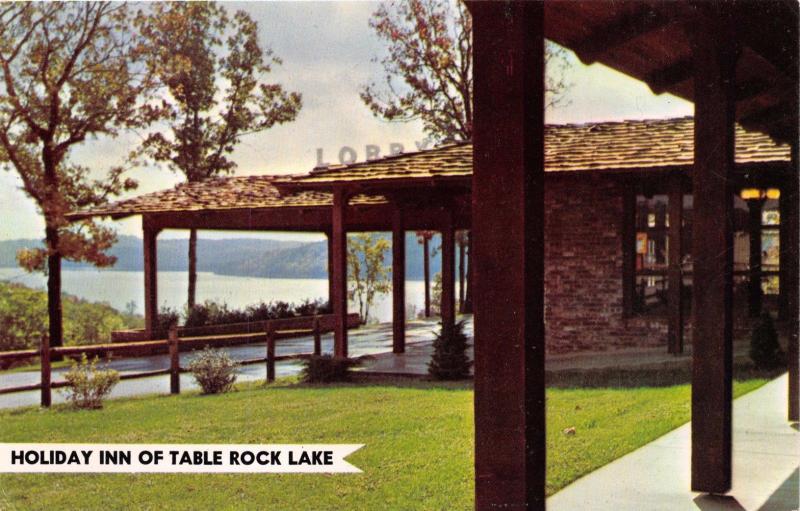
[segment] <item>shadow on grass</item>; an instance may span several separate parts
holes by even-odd
[[[606,368],[547,371],[546,380],[548,388],[572,389],[579,388],[627,388],[650,387],[667,387],[691,383],[691,366],[681,367]],[[305,383],[297,379],[285,380],[279,387],[291,389],[325,389],[334,390],[342,388],[365,387],[384,387],[388,386],[408,389],[472,390],[474,383],[472,379],[455,381],[436,381],[421,377],[407,377],[387,376],[382,378],[372,377],[359,377],[357,372],[350,381],[324,384]],[[758,379],[771,380],[781,375],[786,369],[766,370],[756,369],[750,362],[737,362],[734,368],[734,381],[744,381]]]

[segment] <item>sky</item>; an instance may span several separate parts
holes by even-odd
[[[375,2],[285,2],[229,2],[224,4],[229,11],[240,9],[246,11],[259,23],[261,46],[270,48],[284,61],[268,75],[269,82],[282,84],[285,89],[303,93],[303,107],[296,121],[244,138],[232,157],[238,166],[235,175],[300,173],[310,171],[317,163],[317,150],[321,148],[326,162],[336,161],[341,147],[347,146],[356,150],[358,160],[364,160],[366,144],[379,145],[382,154],[388,153],[390,143],[401,143],[409,150],[425,138],[420,122],[391,123],[375,118],[358,96],[363,85],[381,79],[383,67],[373,59],[384,55],[385,45],[373,32],[368,23],[377,6]],[[547,123],[577,123],[686,116],[692,114],[693,104],[667,94],[655,96],[646,85],[600,64],[585,66],[569,51],[565,80],[571,85],[565,97],[564,105],[547,111]],[[43,223],[32,200],[25,195],[16,173],[0,171],[0,239],[43,238]],[[73,158],[98,173],[123,162],[125,157],[141,140],[129,133],[118,138],[88,140],[73,153]],[[131,196],[171,187],[182,179],[167,169],[148,167],[133,169],[130,175],[139,182],[139,187]],[[141,219],[135,217],[115,222],[119,234],[141,236]],[[320,236],[288,233],[264,233],[251,236],[314,241]],[[243,237],[242,233],[202,231],[199,236],[209,238]],[[185,231],[165,232],[162,237],[186,237]]]

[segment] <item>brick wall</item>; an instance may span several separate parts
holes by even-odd
[[[546,232],[545,255],[545,317],[547,348],[549,353],[563,353],[586,349],[599,350],[643,346],[666,346],[667,324],[663,318],[653,317],[622,318],[622,258],[621,241],[622,207],[622,185],[606,178],[585,177],[581,179],[552,179],[548,181],[545,196],[545,226]]]

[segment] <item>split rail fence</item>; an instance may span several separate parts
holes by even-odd
[[[197,338],[179,339],[177,327],[170,328],[167,340],[160,340],[59,347],[51,348],[45,338],[40,350],[24,350],[0,352],[0,364],[40,357],[41,379],[40,383],[12,387],[0,388],[0,394],[41,390],[41,406],[50,407],[52,390],[68,386],[67,381],[52,381],[51,361],[54,356],[73,357],[85,354],[89,357],[106,357],[112,354],[119,355],[140,355],[144,352],[168,349],[170,364],[169,368],[120,374],[120,380],[143,378],[164,375],[170,375],[170,393],[180,394],[180,374],[189,370],[180,366],[180,352],[206,347],[230,346],[230,339],[225,337]],[[312,317],[310,321],[310,328],[280,329],[280,320],[267,321],[263,337],[266,341],[266,356],[236,361],[241,365],[266,364],[266,383],[275,381],[275,362],[287,360],[302,360],[321,354],[321,330],[319,317]],[[306,335],[313,335],[313,352],[276,355],[275,350],[276,340],[294,338]]]

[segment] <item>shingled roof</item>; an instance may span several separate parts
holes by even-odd
[[[678,119],[629,121],[582,124],[548,125],[545,129],[545,171],[550,172],[569,172],[593,170],[629,170],[687,166],[693,164],[693,119],[687,117]],[[283,177],[274,181],[278,186],[335,184],[345,182],[402,179],[442,179],[471,176],[472,170],[472,143],[463,143],[442,146],[435,149],[386,157],[381,159],[347,165],[334,165],[314,170],[308,174]],[[736,139],[736,162],[742,163],[790,161],[790,146],[776,144],[768,135],[745,131],[737,126]]]
[[[88,210],[71,213],[68,217],[74,220],[95,216],[123,217],[138,214],[186,211],[248,209],[328,207],[332,204],[332,194],[324,192],[305,191],[283,196],[273,184],[277,176],[265,175],[249,176],[217,177],[198,182],[180,183],[173,188],[115,202]],[[368,204],[385,202],[385,198],[379,197],[358,196],[350,200],[355,204]]]
[[[220,177],[193,183],[182,183],[171,189],[148,194],[70,215],[73,220],[90,216],[106,216],[121,217],[135,214],[180,211],[279,208],[292,207],[328,207],[332,201],[330,193],[319,191],[286,192],[293,189],[322,188],[339,183],[380,181],[387,184],[397,180],[417,180],[423,182],[454,179],[467,182],[472,172],[472,143],[458,143],[418,152],[406,153],[366,162],[318,168],[307,174],[286,176],[268,176]],[[626,170],[642,170],[688,166],[693,163],[693,122],[691,118],[612,122],[586,124],[548,125],[545,131],[545,171],[554,173],[565,172]],[[745,131],[737,126],[736,139],[736,163],[790,162],[789,145],[778,145],[766,135]],[[379,203],[385,200],[381,197],[358,196],[350,201],[355,204]]]

